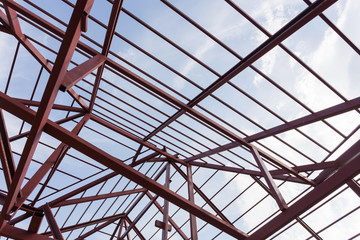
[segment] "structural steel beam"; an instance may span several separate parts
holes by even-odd
[[[47,120],[55,100],[58,90],[63,79],[70,61],[80,37],[81,32],[80,29],[80,23],[84,11],[90,11],[93,1],[94,0],[89,0],[87,1],[79,1],[76,5],[69,23],[69,26],[65,34],[63,41],[61,45],[51,73],[43,94],[39,108],[32,123],[31,121],[32,126],[19,161],[13,180],[12,184],[9,190],[8,195],[0,215],[0,230],[5,224],[5,219],[9,217],[9,212],[13,206],[30,163],[38,143],[40,139],[43,128]],[[15,24],[15,27],[20,27],[16,18],[14,23],[10,23],[10,25]],[[21,31],[20,28],[19,30],[15,30],[15,32]],[[12,15],[8,15],[9,18]]]
[[[23,239],[30,240],[53,240],[53,238],[50,238],[46,236],[34,233],[9,225],[6,224],[2,229],[0,232],[1,235],[6,237],[18,240],[25,240]]]
[[[57,104],[53,104],[53,105],[52,109],[68,111],[75,112],[84,112],[84,109],[76,107],[61,105]],[[23,104],[25,105],[32,106],[36,106],[36,107],[40,106],[40,102],[38,101],[23,99],[15,99],[17,100]]]
[[[341,168],[335,173],[329,177],[316,187],[297,201],[290,206],[287,210],[281,213],[262,226],[246,239],[251,240],[265,239],[280,229],[292,220],[299,216],[316,204],[322,200],[355,176],[360,173],[360,139],[350,148],[336,160],[344,163],[345,162]]]
[[[104,199],[121,196],[133,194],[142,192],[147,191],[145,188],[138,188],[140,189],[126,190],[119,192],[115,192],[111,193],[85,197],[73,199],[65,200],[53,205],[53,207],[57,207],[69,205],[82,203],[86,202],[99,200]]]
[[[246,141],[251,142],[255,141],[284,132],[303,126],[331,117],[353,110],[360,108],[360,97],[358,97],[343,103],[338,104],[315,113],[311,114],[305,116],[291,121],[263,131],[244,138]],[[207,151],[206,151],[185,159],[186,162],[190,162],[199,159],[237,147],[240,145],[238,142],[232,142],[227,144],[226,144]]]
[[[22,189],[22,196],[16,200],[15,206],[20,207],[25,201],[33,191],[36,188],[43,178],[54,165],[56,163],[60,163],[60,161],[64,158],[66,153],[69,149],[70,147],[66,145],[62,142],[49,157],[41,166],[38,170],[25,185]],[[79,134],[80,131],[89,118],[89,114],[86,114],[78,123],[72,131],[75,134]],[[42,186],[45,187],[45,184]]]
[[[28,231],[33,233],[37,233],[39,229],[44,216],[44,214],[42,213],[35,212],[33,216],[32,217],[31,221],[28,228]]]
[[[89,236],[98,231],[114,222],[120,218],[121,218],[121,216],[118,218],[111,219],[103,223],[89,231],[84,234],[81,235],[74,240],[80,240],[84,239]]]
[[[13,157],[10,143],[7,132],[6,126],[3,115],[2,109],[0,107],[0,155],[1,163],[5,179],[6,184],[9,191],[12,181],[13,177],[15,173],[15,165]]]
[[[123,2],[123,0],[115,0],[113,3],[112,10],[110,15],[109,22],[107,28],[107,30],[102,48],[102,52],[101,54],[106,57],[107,57],[110,49],[111,44],[119,17]],[[97,94],[98,88],[99,90],[100,81],[102,77],[105,66],[104,62],[102,63],[98,69],[96,76],[93,90],[90,101],[89,109],[91,112],[95,103],[95,99]]]
[[[188,185],[188,195],[189,201],[194,202],[195,202],[194,193],[194,187],[192,173],[192,168],[189,164],[187,167],[187,175],[188,181],[187,179]],[[189,213],[190,215],[190,226],[191,240],[197,240],[198,238],[197,231],[197,227],[196,218],[193,214]]]
[[[50,228],[53,236],[56,238],[54,239],[63,240],[63,237],[61,232],[54,217],[50,208],[48,204],[47,204],[43,206],[43,210],[46,218],[48,222]]]
[[[230,224],[218,218],[186,199],[178,195],[156,182],[146,177],[142,174],[125,164],[120,160],[110,155],[91,144],[87,142],[83,139],[65,129],[51,121],[47,119],[47,123],[45,124],[44,131],[78,151],[106,166],[118,173],[164,198],[187,211],[191,212],[198,217],[234,237],[240,239],[244,239],[247,235]],[[35,116],[35,112],[18,103],[5,94],[0,92],[0,107],[27,122],[32,122]]]
[[[106,58],[105,56],[98,54],[86,61],[67,72],[60,87],[60,90],[65,92],[66,91],[67,91],[78,82],[88,75],[94,70],[103,64]]]
[[[169,219],[169,201],[166,199],[164,199],[164,205],[163,210],[164,208],[163,215],[163,219],[164,227],[162,233],[162,240],[166,240],[168,239],[169,223],[168,225]],[[167,163],[166,170],[165,178],[165,182],[164,186],[169,189],[170,187],[170,163]]]
[[[112,219],[118,219],[125,216],[122,212],[121,214],[117,214],[112,216],[106,217],[101,218],[89,221],[82,223],[80,223],[66,227],[60,229],[60,230],[62,233],[74,230],[81,228],[83,228],[91,225],[100,223],[111,220]],[[42,234],[48,236],[52,234],[52,232],[50,231]]]
[[[277,203],[280,209],[283,211],[286,209],[287,209],[287,205],[272,177],[270,173],[257,150],[255,149],[251,149],[251,152],[268,186],[270,190],[270,193]]]
[[[188,240],[189,239],[186,235],[171,217],[169,217],[169,221],[170,223],[179,234],[184,240]],[[158,201],[154,201],[154,204],[158,209],[162,214],[164,211],[164,210],[160,203]],[[155,197],[153,196],[148,192],[146,192],[146,194],[149,198],[151,200]]]
[[[152,200],[150,200],[146,206],[143,209],[132,222],[130,225],[122,235],[120,238],[120,240],[124,239],[137,223],[143,216],[148,210],[154,202],[158,197],[159,196],[155,196]]]

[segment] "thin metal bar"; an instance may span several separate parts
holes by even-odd
[[[193,180],[192,175],[193,175],[192,171],[192,167],[189,165],[187,165],[187,171],[188,193],[188,197],[191,202],[195,202],[194,195],[194,191]],[[197,240],[198,238],[197,231],[197,227],[196,218],[193,214],[189,213],[190,215],[190,227],[191,239],[193,240]]]
[[[43,206],[43,210],[46,218],[49,224],[52,234],[55,238],[55,239],[62,240],[63,240],[63,237],[61,232],[54,217],[50,208],[48,204],[46,204]]]
[[[322,240],[322,239],[309,225],[305,223],[305,221],[299,217],[297,217],[296,220],[309,232],[312,236],[313,237],[318,240]]]
[[[169,221],[170,223],[179,234],[184,240],[188,240],[188,237],[186,235],[176,223],[171,217],[169,217]],[[162,214],[164,210],[160,203],[157,201],[155,201],[154,204],[158,209]],[[149,198],[151,201],[154,198],[148,191],[146,194]]]
[[[164,208],[163,215],[163,219],[164,227],[162,233],[162,240],[166,240],[168,239],[169,223],[168,225],[169,219],[169,201],[165,199],[164,200],[164,205],[163,210]],[[164,186],[169,189],[170,189],[170,163],[167,163],[166,170],[165,178],[165,182]]]
[[[105,194],[98,195],[79,198],[67,200],[63,201],[53,205],[53,207],[59,207],[69,205],[82,203],[92,201],[104,199],[121,196],[133,194],[143,192],[147,190],[144,188],[138,188],[140,189],[127,190]]]
[[[89,236],[98,231],[102,229],[119,219],[120,218],[113,218],[115,219],[111,219],[96,227],[89,231],[84,234],[83,234],[76,238],[76,240],[79,240],[84,239]]]
[[[216,213],[222,219],[226,222],[230,224],[232,223],[228,220],[228,219],[216,206],[203,192],[201,189],[201,187],[196,186],[198,185],[193,184],[193,186],[195,190],[204,200]],[[187,180],[187,175],[182,171],[180,167],[179,167],[174,163],[172,163],[172,165],[179,174],[186,180]]]
[[[348,181],[347,184],[354,192],[355,193],[360,197],[360,184],[353,179],[352,179]]]
[[[75,112],[84,112],[84,110],[82,108],[67,106],[66,105],[54,104],[52,108],[53,109],[68,111]],[[38,101],[23,99],[15,99],[25,105],[30,106],[40,106],[40,102]]]
[[[123,4],[123,0],[115,0],[113,4],[112,9],[110,16],[106,34],[102,49],[102,55],[106,57],[107,57],[110,49],[111,44],[115,31],[118,20],[121,10]],[[93,90],[90,101],[89,110],[92,111],[97,93],[105,66],[104,61],[99,67],[96,76]]]
[[[132,222],[129,227],[128,226],[125,232],[124,232],[120,238],[120,240],[124,239],[128,234],[141,218],[147,211],[152,205],[154,202],[158,197],[159,196],[155,196],[153,199],[148,202],[148,203],[143,209]]]
[[[146,240],[146,239],[141,232],[141,230],[140,232],[136,226],[135,224],[133,228],[133,229],[136,233],[138,237],[142,240]],[[125,223],[125,227],[127,227],[127,223],[125,222],[128,222],[131,226],[132,222],[128,216],[127,215],[125,219],[127,220],[123,223]]]
[[[77,224],[65,227],[64,227],[60,229],[62,233],[70,231],[77,229],[82,228],[95,224],[111,220],[112,219],[119,219],[119,218],[124,216],[124,214],[122,212],[121,214],[117,214],[112,216],[106,217],[101,218],[89,221],[82,223],[77,223]],[[51,230],[50,232],[46,232],[42,234],[48,236],[52,234]]]
[[[272,196],[275,200],[282,211],[286,210],[288,207],[282,195],[274,181],[270,173],[260,155],[256,149],[251,149],[251,152],[268,186],[270,190]]]

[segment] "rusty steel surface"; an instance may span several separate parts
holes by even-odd
[[[357,224],[360,220],[360,87],[358,79],[360,66],[360,39],[355,23],[359,21],[360,2],[353,0],[254,1],[224,0],[199,1],[159,0],[155,1],[109,0],[0,0],[0,206],[0,236],[9,239],[322,239],[356,239],[360,234]]]

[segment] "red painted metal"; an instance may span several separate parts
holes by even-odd
[[[170,216],[169,218],[169,222],[179,234],[184,240],[187,240],[188,238],[187,236],[176,223]],[[157,201],[155,199],[154,204],[158,209],[162,214],[164,211],[163,206],[162,208],[161,204]],[[148,192],[146,192],[146,194],[150,200],[153,200],[154,196],[150,195],[152,194]]]
[[[34,215],[32,217],[31,221],[29,225],[28,231],[32,233],[37,233],[39,230],[41,223],[43,219],[44,215],[43,213],[34,213]]]
[[[0,202],[3,206],[0,216],[0,235],[16,239],[47,239],[50,234],[61,240],[63,233],[69,232],[69,238],[83,239],[97,232],[114,239],[130,239],[135,237],[145,240],[151,236],[142,234],[152,227],[153,237],[161,231],[163,239],[173,238],[176,233],[183,239],[189,239],[185,232],[195,239],[206,231],[208,223],[212,225],[213,239],[220,239],[226,234],[239,239],[264,239],[275,233],[279,235],[296,223],[316,239],[321,239],[321,233],[357,210],[353,209],[317,232],[305,218],[314,211],[301,215],[345,183],[360,197],[359,179],[354,178],[359,172],[359,141],[335,161],[328,161],[359,130],[360,126],[345,134],[326,119],[351,111],[359,115],[360,97],[350,100],[293,52],[282,42],[317,16],[356,53],[360,52],[352,41],[323,14],[336,0],[303,1],[309,6],[273,35],[238,5],[230,0],[226,0],[233,11],[269,38],[243,58],[221,37],[207,29],[180,9],[177,4],[161,0],[170,15],[175,15],[212,43],[240,61],[222,75],[216,70],[217,66],[168,35],[137,13],[124,9],[122,0],[109,1],[111,9],[107,24],[89,13],[93,1],[77,1],[76,6],[67,0],[61,2],[74,11],[69,24],[63,18],[28,0],[20,4],[12,0],[0,0],[0,33],[13,35],[18,42],[13,57],[4,92],[0,92],[0,108],[23,121],[17,134],[8,136],[1,109],[0,136],[0,158],[7,189],[1,189]],[[255,66],[262,57],[277,46],[330,92],[342,99],[342,103],[317,112],[260,69]],[[308,112],[306,116],[290,121],[239,85],[233,84],[232,79],[247,68],[263,78],[291,101]],[[177,54],[217,79],[204,89],[200,83],[146,46],[131,40],[127,33],[127,26],[116,29],[117,24],[126,24],[129,19],[146,31],[170,46]],[[9,96],[15,87],[16,73],[23,46],[41,67],[30,98],[15,99]],[[226,85],[282,123],[269,128],[223,99],[218,89],[226,89]],[[111,43],[115,38],[152,61],[163,70],[186,82],[186,90],[173,87],[167,75],[160,76],[137,61],[125,57]],[[282,212],[276,211],[245,233],[234,226],[242,226],[249,212],[260,207],[269,196],[274,198]],[[311,133],[306,133],[298,128],[320,121],[341,138],[335,147],[331,147]],[[277,134],[294,130],[327,155],[321,160],[301,150],[297,143],[287,142]],[[205,99],[216,102],[259,130],[250,136],[247,131],[212,111],[212,107],[202,103]],[[227,214],[255,186],[259,186],[269,194],[247,207],[241,215]],[[112,156],[113,152],[89,143],[98,139],[76,136],[82,127],[112,144],[118,145],[117,154],[127,156],[123,159]],[[286,154],[268,147],[262,140],[268,138],[284,145],[306,160],[302,165],[293,164],[298,160],[285,158]],[[92,173],[83,172],[80,177],[62,169],[61,160],[67,157],[92,169]],[[226,206],[219,208],[218,197],[227,198],[225,190],[240,185],[235,181],[246,177],[252,182],[232,198],[226,200]],[[21,28],[23,21],[60,45],[60,49],[54,49]],[[286,203],[278,189],[285,183],[292,183],[281,189],[282,193],[290,186],[303,184],[305,191]],[[163,214],[162,230],[154,227],[154,218],[146,222],[142,217],[152,205]],[[59,87],[73,98],[73,104],[54,104]],[[92,33],[80,33],[97,26],[105,31],[105,39],[101,43],[90,37]],[[54,151],[48,159],[33,159],[39,144]],[[51,75],[39,102],[39,91],[43,68]],[[52,232],[37,234],[44,212]],[[64,174],[72,180],[64,187],[57,187],[56,174]],[[12,150],[10,145],[23,138],[26,142],[23,151]],[[52,109],[66,117],[55,123],[48,118]],[[169,189],[170,180],[183,178],[182,186],[173,191]],[[60,142],[58,147],[40,137],[43,131]],[[80,204],[87,206],[75,224],[72,219]],[[27,230],[11,226],[32,217]],[[180,209],[189,212],[188,219],[178,223]],[[152,97],[162,104],[158,105],[147,101],[139,92]],[[31,162],[39,167],[30,176],[26,175]],[[210,182],[220,176],[225,184],[209,186]],[[62,219],[65,208],[68,214],[62,226],[57,226],[56,219]],[[88,60],[81,64],[72,56],[75,52]],[[180,208],[169,215],[169,202]],[[205,204],[201,207],[196,204],[196,193]],[[166,170],[166,185],[162,186],[160,178]],[[105,70],[115,75],[114,79],[106,79]],[[141,201],[146,194],[150,201],[145,207]],[[188,89],[196,93],[191,100],[186,93]],[[74,121],[77,125],[73,131],[66,130]],[[202,219],[205,223],[197,227],[196,218]],[[121,13],[126,15],[123,22],[117,22]],[[163,206],[156,200],[159,196],[165,200]],[[96,82],[89,81],[85,77],[91,74]],[[312,172],[322,170],[315,180]],[[209,206],[216,216],[203,209]],[[21,159],[16,166],[13,155]],[[35,198],[30,194],[39,186]],[[76,67],[67,72],[70,62]],[[170,165],[176,170],[170,176]],[[108,185],[117,180],[110,191]],[[96,194],[88,192],[99,188]],[[38,106],[37,113],[30,109]],[[88,162],[81,154],[92,159]],[[186,122],[187,117],[196,124]],[[73,107],[74,102],[82,108]],[[172,226],[175,231],[166,231]],[[92,230],[85,229],[93,224]],[[101,207],[93,208],[99,202]],[[316,209],[327,203],[322,202]],[[49,173],[45,181],[40,181]],[[214,191],[211,197],[206,194]],[[229,180],[223,176],[232,176]],[[100,212],[106,206],[106,212]]]
[[[3,170],[6,184],[8,189],[10,189],[10,188],[15,171],[15,165],[14,160],[12,154],[10,142],[8,136],[6,127],[2,110],[0,108],[0,155],[1,163]]]
[[[349,149],[342,155],[336,161],[345,162],[345,164],[335,173],[328,178],[299,200],[294,203],[284,212],[280,214],[275,217],[270,221],[264,225],[255,232],[248,237],[249,240],[256,239],[264,239],[272,234],[288,223],[293,219],[300,215],[330,194],[348,181],[360,172],[360,158],[359,153],[360,141],[358,141]]]
[[[190,201],[195,203],[194,194],[194,187],[192,173],[192,168],[189,164],[187,167],[187,175],[188,181],[187,179],[188,185],[188,193],[189,199]],[[197,229],[196,217],[192,214],[190,212],[190,227],[191,239],[194,240],[198,240]]]
[[[86,239],[84,238],[88,237],[93,234],[102,229],[111,224],[117,220],[119,219],[116,218],[112,218],[114,219],[111,219],[101,224],[89,231],[84,234],[80,235],[77,239],[76,237],[76,240]]]
[[[270,173],[260,155],[256,149],[251,149],[252,154],[261,172],[261,173],[265,180],[270,190],[271,194],[277,203],[279,207],[282,211],[286,210],[288,206],[287,205],[282,195],[274,181]]]
[[[112,219],[118,219],[125,216],[123,215],[125,214],[115,214],[117,215],[110,216],[88,221],[83,223],[80,223],[73,225],[61,228],[60,230],[62,233],[85,227],[100,223],[107,221],[109,221]],[[52,235],[52,231],[43,233],[43,235],[49,236]]]
[[[49,226],[51,230],[52,234],[55,238],[55,239],[62,240],[64,239],[60,230],[54,217],[50,208],[48,204],[46,204],[45,206],[44,204],[43,210],[46,218],[49,224]]]
[[[22,154],[14,176],[12,184],[0,215],[0,229],[5,225],[5,218],[14,204],[29,165],[41,135],[41,132],[45,124],[55,100],[56,96],[62,80],[64,77],[68,66],[80,36],[80,29],[79,24],[82,13],[85,9],[91,9],[92,1],[84,1],[77,4],[71,19],[69,27],[65,34],[64,39],[59,51],[59,54],[56,60],[43,95],[40,105],[33,122],[32,121],[32,126]],[[14,19],[15,23],[9,24],[13,26],[15,32],[21,32],[19,23]],[[10,10],[9,14],[13,15],[14,11]]]
[[[28,197],[34,190],[38,185],[43,178],[48,172],[52,168],[53,173],[62,160],[70,147],[62,143],[56,149],[53,153],[44,163],[26,184],[22,189],[22,195],[20,199],[19,197],[15,203],[16,207],[20,207]],[[72,131],[74,134],[78,134],[84,125],[89,119],[90,116],[87,113],[79,122],[76,126]],[[48,179],[42,187],[44,188],[52,175],[50,172]],[[40,189],[40,193],[42,192]]]
[[[95,196],[84,197],[75,199],[71,199],[59,202],[60,203],[54,204],[53,203],[53,207],[57,207],[75,204],[93,201],[102,199],[106,199],[114,197],[122,196],[132,194],[138,193],[146,191],[147,190],[143,188],[139,188],[139,189],[130,190],[126,190],[119,192],[115,192],[107,194],[103,194]]]
[[[39,240],[51,240],[54,238],[50,238],[46,236],[30,232],[10,225],[5,225],[1,231],[0,230],[1,235],[7,237],[15,239]]]
[[[76,84],[78,82],[88,75],[95,69],[99,67],[99,66],[103,64],[106,58],[102,55],[96,55],[83,63],[79,65],[67,72],[61,85],[60,88],[61,91],[66,91]]]

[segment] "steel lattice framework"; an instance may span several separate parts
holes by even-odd
[[[359,229],[343,230],[335,225],[348,218],[353,222],[359,221],[360,125],[360,97],[346,95],[324,78],[314,67],[291,48],[288,40],[295,37],[298,32],[321,24],[331,31],[355,56],[355,66],[359,61],[360,51],[354,39],[350,38],[326,15],[326,11],[335,8],[336,0],[299,1],[304,7],[273,32],[243,8],[242,3],[226,0],[221,3],[264,37],[264,42],[255,46],[245,46],[247,52],[242,57],[239,50],[211,31],[204,21],[191,16],[175,2],[163,0],[137,3],[136,8],[130,9],[133,3],[121,0],[57,0],[47,2],[0,0],[0,35],[10,39],[9,51],[3,47],[0,51],[9,53],[6,68],[0,91],[0,122],[1,194],[0,235],[12,239],[250,239],[287,239],[283,234],[298,239],[324,239],[323,233],[333,228],[344,232],[344,237],[354,239],[360,236]],[[294,62],[337,101],[315,109],[303,98],[298,97],[290,88],[264,70],[258,63],[274,50],[280,51]],[[208,61],[197,52],[181,42],[175,33],[182,26],[186,26],[214,46],[224,51],[224,55],[212,56],[215,61]],[[320,229],[311,217],[344,194],[352,198],[353,208],[337,207],[337,217],[328,221],[324,215],[324,224]],[[154,14],[167,14],[177,19],[170,31],[155,25],[145,13],[149,3],[154,5]],[[289,116],[278,111],[269,103],[283,100],[295,109],[302,109],[302,114]],[[269,86],[257,92],[247,88],[248,73],[260,78]],[[191,76],[174,63],[188,62],[200,69],[198,75]],[[125,44],[142,56],[137,62],[128,54],[124,54],[117,48]],[[143,44],[140,29],[159,39],[157,44]],[[353,124],[349,132],[339,128],[340,119],[351,119]],[[262,98],[270,88],[284,98],[273,97]],[[168,53],[165,57],[158,55],[162,48],[172,50],[177,57]],[[169,79],[177,79],[186,86],[180,89]],[[297,72],[286,79],[295,83]],[[226,56],[237,64],[224,64]],[[264,113],[258,120],[254,114],[255,110]],[[136,25],[139,29],[133,29],[126,19]],[[333,145],[326,144],[330,137]],[[317,137],[323,131],[324,138]]]

